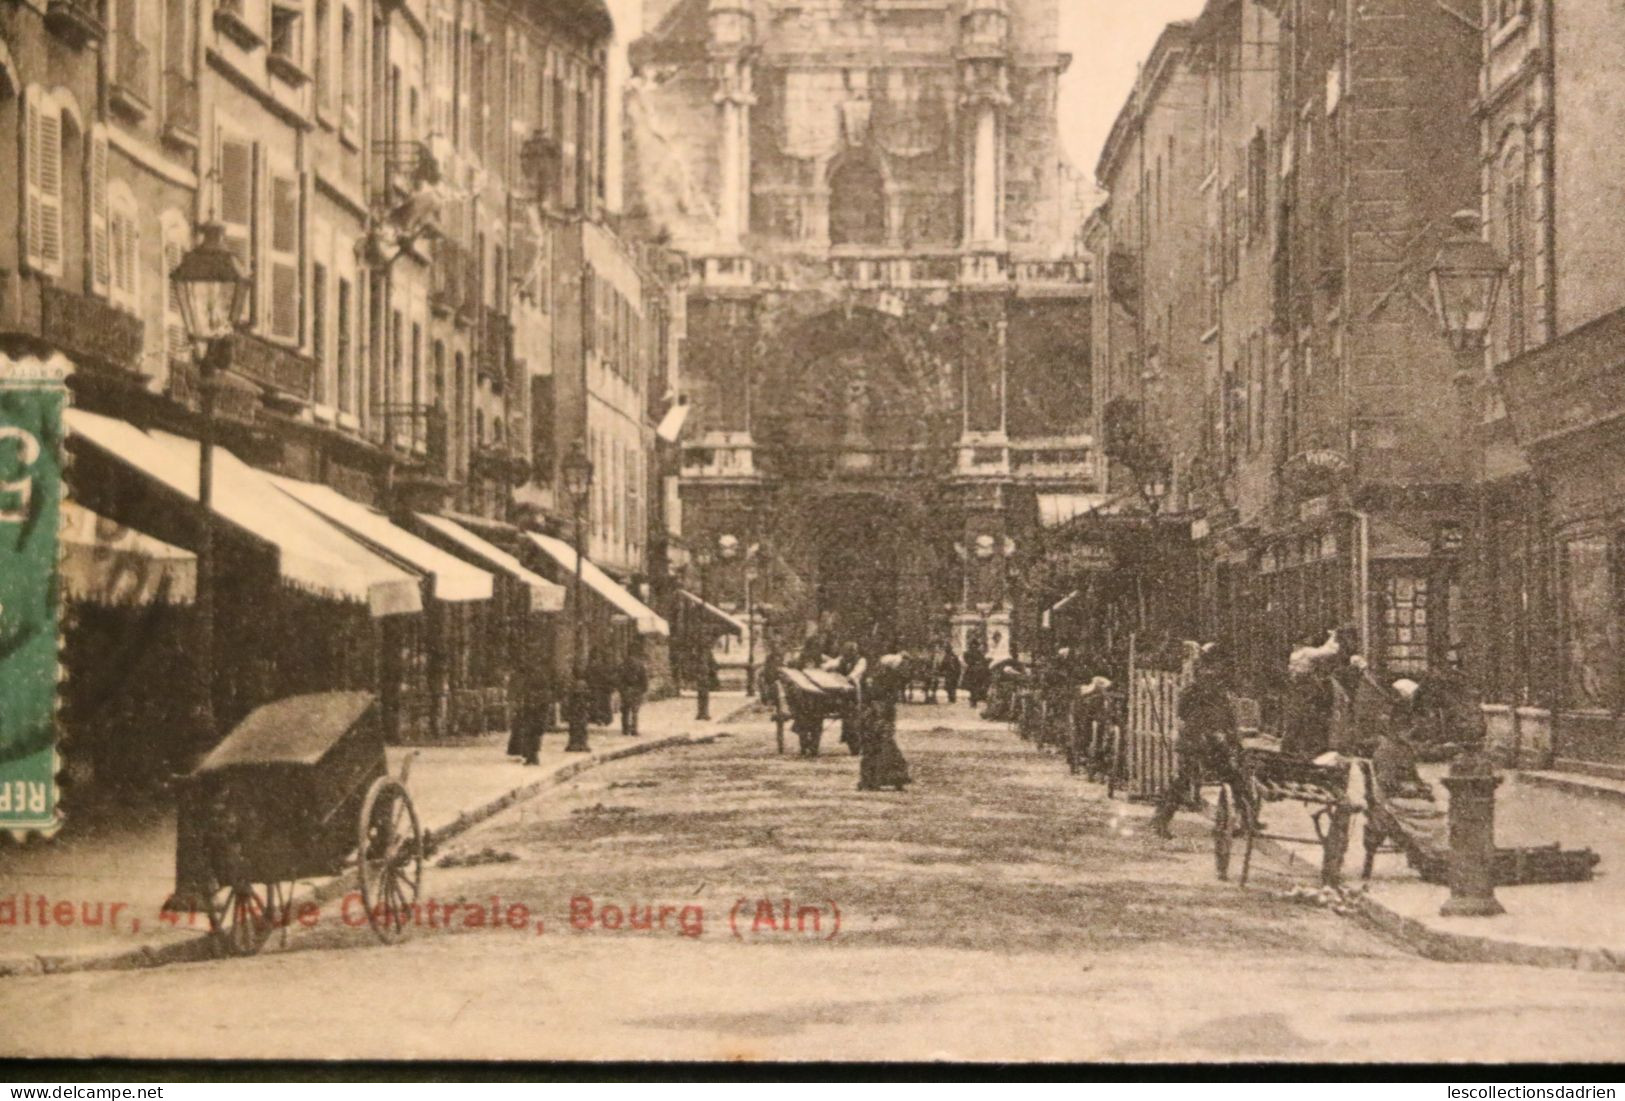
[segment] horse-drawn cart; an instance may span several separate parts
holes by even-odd
[[[201,762],[180,790],[176,867],[177,889],[165,909],[203,908],[221,948],[236,956],[257,953],[275,929],[288,927],[293,886],[297,880],[337,875],[356,867],[365,916],[381,941],[396,941],[407,926],[421,886],[424,840],[416,812],[406,789],[407,769],[398,779],[388,774],[383,737],[373,696],[360,691],[290,697],[256,709]]]

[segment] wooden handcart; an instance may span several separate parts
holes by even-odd
[[[1238,834],[1245,840],[1239,883],[1245,887],[1256,841],[1266,839],[1319,845],[1322,850],[1321,881],[1332,887],[1340,883],[1354,815],[1364,810],[1364,798],[1350,799],[1352,770],[1366,767],[1363,761],[1345,758],[1331,764],[1322,764],[1281,753],[1270,739],[1248,739],[1234,752],[1243,792],[1232,791],[1232,784],[1221,785],[1213,826],[1216,871],[1220,880],[1228,878],[1235,838]],[[1315,808],[1311,816],[1315,837],[1263,832],[1261,810],[1266,804],[1293,801]]]
[[[361,900],[373,932],[385,943],[397,940],[410,922],[420,889],[426,844],[407,786],[409,760],[398,778],[389,774],[375,700],[369,692],[337,692],[287,698],[256,709],[201,762],[180,789],[176,866],[177,889],[164,908],[203,910],[223,952],[247,956],[260,950],[275,930],[288,927],[293,886],[298,880],[358,872]]]

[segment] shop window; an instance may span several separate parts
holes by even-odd
[[[1430,585],[1427,578],[1403,574],[1390,577],[1385,583],[1383,597],[1383,617],[1384,667],[1390,675],[1413,675],[1425,673],[1428,667],[1430,620]]]
[[[1616,710],[1618,705],[1617,659],[1619,636],[1611,540],[1604,534],[1570,541],[1565,548],[1564,572],[1566,593],[1567,703],[1573,708],[1587,710]]]

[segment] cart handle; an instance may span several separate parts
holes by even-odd
[[[407,754],[402,762],[399,777],[399,782],[403,788],[407,786],[411,769],[413,762],[420,754],[421,750],[413,750]]]

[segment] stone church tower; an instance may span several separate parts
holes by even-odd
[[[1037,618],[1021,605],[1021,561],[1037,544],[1041,500],[1089,492],[1097,479],[1090,406],[1088,269],[1069,252],[1072,220],[1056,126],[1057,81],[1070,59],[1057,51],[1057,0],[646,0],[646,36],[632,46],[627,108],[627,209],[693,259],[682,373],[690,404],[680,487],[686,543],[726,549],[707,576],[713,600],[743,609],[747,568],[778,643],[793,647],[814,626],[845,640],[922,647],[981,634],[998,655]]]

